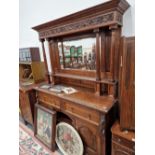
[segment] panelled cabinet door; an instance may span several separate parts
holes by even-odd
[[[129,37],[131,38],[123,38],[122,41],[122,61],[121,65],[120,82],[121,80],[120,89],[120,125],[122,129],[130,129],[134,130],[135,128],[135,38],[133,37]]]
[[[78,131],[78,132],[80,135],[85,147],[85,154],[93,155],[97,155],[98,154],[97,152],[99,145],[97,142],[98,142],[97,139],[97,128],[94,126],[90,124],[84,122],[80,120],[78,121],[77,119],[76,123],[76,127]]]

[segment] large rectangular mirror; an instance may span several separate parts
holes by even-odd
[[[86,38],[74,40],[65,41],[61,42],[58,43],[59,53],[60,63],[61,69],[73,69],[90,70],[95,70],[96,68],[96,38],[94,37],[89,37],[91,38]]]

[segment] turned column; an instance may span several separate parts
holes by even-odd
[[[48,69],[47,59],[45,50],[44,43],[45,39],[40,39],[40,41],[42,46],[43,56],[45,66],[46,74],[46,79],[50,85],[50,82],[51,84],[50,77]]]
[[[100,65],[100,38],[99,29],[95,29],[94,32],[96,35],[96,81],[100,81],[101,80]],[[96,85],[96,95],[99,95],[100,97],[101,91],[101,86],[99,82],[97,82]]]
[[[96,80],[99,81],[100,81],[101,77],[100,72],[100,42],[99,29],[95,29],[94,32],[96,35]]]
[[[51,70],[52,74],[52,83],[55,84],[55,80],[54,76],[55,72],[55,65],[56,61],[55,63],[55,58],[54,54],[55,46],[54,40],[53,40],[49,38],[45,39],[47,40],[48,44],[50,59],[51,66],[52,72]]]
[[[62,54],[63,58],[63,68],[65,68],[65,57],[64,50],[63,41],[61,41]]]

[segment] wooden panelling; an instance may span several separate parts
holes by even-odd
[[[113,0],[76,13],[32,28],[37,31],[40,39],[47,39],[49,45],[50,57],[52,72],[52,84],[57,85],[65,84],[65,86],[75,88],[77,91],[71,94],[59,93],[52,92],[47,89],[36,88],[39,104],[49,107],[68,116],[70,120],[74,119],[73,127],[76,128],[80,135],[84,144],[84,155],[111,155],[111,134],[110,129],[113,123],[116,118],[115,109],[117,101],[117,90],[118,76],[120,51],[119,46],[123,14],[130,5],[124,0]],[[60,60],[60,55],[58,55],[58,41],[71,41],[85,37],[88,38],[89,35],[94,35],[95,41],[95,47],[93,46],[96,50],[94,54],[96,68],[95,70],[73,69],[60,69],[59,58]],[[59,120],[63,120],[63,115],[60,115]]]
[[[62,84],[66,84],[76,86],[81,86],[87,88],[93,89],[94,91],[95,87],[95,82],[88,81],[84,80],[77,79],[63,78],[60,77],[59,80]]]
[[[122,47],[122,66],[120,76],[121,83],[120,88],[120,124],[122,129],[130,129],[134,130],[135,128],[135,38],[133,37],[129,38],[123,38]]]
[[[90,148],[88,152],[92,152],[92,153],[96,152],[97,148],[97,127],[92,125],[93,124],[87,124],[84,122],[80,120],[77,120],[76,123],[76,127],[81,137],[83,142],[85,145],[85,147]]]
[[[19,93],[19,102],[20,106],[21,114],[25,122],[30,123],[32,126],[34,122],[33,123],[34,119],[34,105],[36,101],[35,95],[33,91],[31,90],[27,92],[24,92],[20,90]]]

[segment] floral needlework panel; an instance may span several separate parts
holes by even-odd
[[[83,146],[82,141],[80,137],[77,132],[73,127],[66,123],[59,123],[57,126],[57,132],[56,141],[59,148],[62,152],[65,155],[82,155],[83,153]]]

